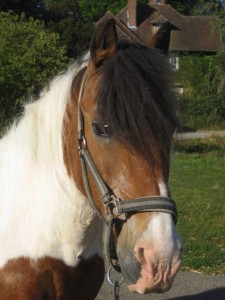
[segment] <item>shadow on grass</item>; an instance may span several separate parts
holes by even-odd
[[[217,288],[212,290],[206,291],[202,293],[194,295],[184,296],[173,298],[167,299],[170,300],[224,300],[225,298],[225,288]]]

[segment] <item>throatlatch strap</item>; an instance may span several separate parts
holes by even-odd
[[[85,71],[85,74],[83,76],[80,89],[78,99],[78,135],[79,135],[81,131],[83,134],[84,130],[84,124],[83,115],[81,110],[80,103],[84,90],[86,84],[87,78],[87,74]]]

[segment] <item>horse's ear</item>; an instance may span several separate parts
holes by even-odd
[[[161,27],[149,41],[147,42],[148,46],[152,47],[153,48],[157,48],[164,52],[166,54],[167,54],[169,47],[170,41],[171,27],[169,22],[165,22]]]
[[[90,54],[91,60],[95,67],[96,68],[100,66],[104,60],[105,60],[111,57],[115,54],[117,46],[117,39],[118,41],[115,25],[115,23],[113,19],[109,19],[105,21],[98,24],[92,36],[90,44]]]

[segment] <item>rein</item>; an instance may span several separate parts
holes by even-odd
[[[84,127],[84,119],[80,104],[81,99],[87,82],[87,76],[86,73],[83,77],[79,94],[78,101],[78,147],[82,170],[83,181],[86,193],[91,206],[98,217],[102,219],[104,223],[102,240],[103,242],[103,254],[105,259],[110,265],[108,272],[108,281],[114,286],[115,298],[118,293],[118,289],[123,280],[119,282],[115,281],[114,284],[110,278],[111,269],[114,269],[118,272],[122,272],[117,260],[115,264],[112,259],[112,255],[110,249],[110,242],[113,225],[116,219],[120,219],[126,221],[129,217],[129,213],[146,212],[163,212],[171,214],[173,217],[175,225],[178,219],[178,215],[175,202],[170,197],[156,196],[148,196],[139,198],[131,199],[124,201],[117,197],[104,181],[99,172],[92,158],[87,146]],[[100,198],[104,207],[104,217],[94,202],[88,178],[88,170],[89,170],[98,188]]]

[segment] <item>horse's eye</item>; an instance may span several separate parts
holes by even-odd
[[[109,138],[111,134],[110,135],[110,130],[108,125],[105,124],[101,124],[101,123],[97,121],[93,121],[92,124],[93,132],[99,137],[105,138]]]

